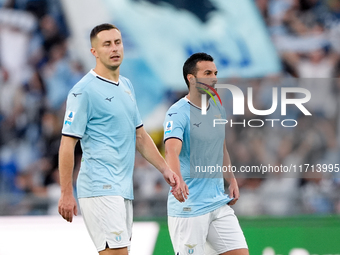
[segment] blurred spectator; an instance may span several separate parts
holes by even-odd
[[[0,138],[0,194],[1,214],[43,214],[49,212],[50,196],[55,205],[56,193],[58,189],[57,166],[56,161],[60,139],[60,132],[64,113],[63,106],[68,91],[80,78],[83,72],[81,64],[68,57],[67,32],[61,11],[59,1],[33,0],[1,1],[0,18]],[[77,167],[80,161],[78,148],[77,157]]]
[[[1,127],[0,140],[0,144],[5,143],[9,141],[14,138],[16,134],[15,132],[16,126],[18,119],[20,105],[20,101],[17,98],[19,92],[19,88],[20,84],[11,77],[10,72],[0,66],[0,114],[1,118],[0,119]]]
[[[37,25],[37,21],[33,15],[27,12],[19,10],[8,9],[0,9],[0,24],[1,28],[0,37],[0,62],[3,67],[8,71],[10,76],[13,81],[17,83],[22,82],[25,68],[28,63],[28,58],[29,54],[28,47],[30,40],[30,36],[35,29]]]
[[[260,189],[263,179],[262,179],[258,177],[256,178],[247,178],[242,181],[238,180],[241,192],[241,197],[233,207],[233,208],[238,215],[250,216],[256,216],[260,215],[264,213],[263,201],[263,197],[261,196]]]
[[[79,72],[73,68],[73,64],[68,58],[66,54],[66,45],[65,41],[61,41],[61,42],[52,46],[49,52],[48,59],[47,63],[43,66],[42,71],[42,76],[46,84],[47,97],[48,107],[52,110],[59,110],[66,98],[69,91],[73,86],[76,82],[80,80],[82,73],[83,72]]]
[[[256,0],[256,4],[258,8],[258,9],[263,17],[265,22],[266,22],[267,25],[268,23],[268,1],[270,0]]]
[[[169,191],[169,187],[163,178],[158,174],[156,170],[147,160],[142,157],[140,153],[136,151],[136,156],[134,172],[134,190],[135,194],[134,209],[136,217],[147,216],[161,216],[166,214],[167,195]]]
[[[334,201],[336,193],[335,192],[335,188],[332,180],[328,178],[324,178],[323,174],[315,172],[311,173],[305,175],[303,179],[303,185],[301,188],[301,198],[303,206],[303,213],[329,214],[334,212]]]
[[[300,213],[298,205],[298,196],[299,192],[298,187],[298,178],[290,178],[286,176],[281,172],[275,172],[269,174],[261,187],[259,194],[263,205],[262,209],[264,214],[280,216],[289,215]]]

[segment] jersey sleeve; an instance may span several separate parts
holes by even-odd
[[[139,111],[137,104],[136,98],[135,100],[135,109],[136,107],[135,114],[135,123],[136,129],[137,129],[143,126],[143,124]],[[131,89],[134,99],[135,97],[135,94],[133,88],[132,87],[132,91]]]
[[[74,137],[80,139],[82,138],[85,132],[88,120],[88,116],[89,102],[87,94],[81,91],[77,91],[71,90],[68,96],[66,104],[66,109],[62,131],[62,135]]]
[[[164,142],[168,139],[172,138],[176,138],[182,141],[183,141],[183,137],[187,121],[186,116],[182,113],[170,108],[166,114],[165,120],[163,124],[164,130]]]
[[[135,116],[135,123],[136,129],[142,127],[143,125],[143,124],[139,111],[137,104],[136,98],[133,85],[132,84],[130,80],[126,78],[128,85],[134,99],[135,103],[136,110],[135,113],[136,113]]]
[[[137,129],[143,126],[143,123],[141,118],[140,115],[137,105],[136,103],[136,114],[135,118],[136,122],[135,121],[136,129]]]

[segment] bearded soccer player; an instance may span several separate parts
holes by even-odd
[[[208,95],[214,96],[217,70],[212,57],[205,53],[196,53],[188,58],[183,67],[183,73],[185,81],[189,89],[189,93],[169,108],[166,114],[164,125],[164,136],[166,160],[171,168],[180,178],[180,188],[172,196],[169,192],[168,203],[168,226],[173,247],[176,255],[192,254],[203,255],[219,254],[224,255],[249,255],[248,247],[244,236],[233,210],[230,206],[236,203],[239,198],[239,191],[237,182],[232,172],[206,173],[196,172],[197,168],[202,169],[209,166],[224,166],[226,170],[231,164],[225,141],[225,129],[224,125],[213,126],[213,120],[217,118],[226,119],[226,114],[224,109],[220,104],[216,104]],[[206,115],[202,115],[202,95],[206,95]],[[225,194],[223,177],[229,184],[229,194]]]

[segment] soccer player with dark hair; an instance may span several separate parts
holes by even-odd
[[[249,255],[248,247],[244,236],[233,210],[230,206],[236,203],[239,198],[239,191],[237,182],[232,172],[226,171],[215,171],[211,173],[203,171],[211,166],[227,169],[231,164],[225,141],[225,129],[224,125],[213,126],[214,119],[219,118],[226,119],[226,113],[222,106],[209,99],[208,95],[215,95],[214,85],[217,81],[217,69],[211,56],[205,53],[197,53],[190,56],[186,61],[183,67],[183,75],[190,93],[170,107],[166,114],[164,125],[164,136],[166,160],[171,168],[180,178],[180,187],[173,196],[169,194],[168,201],[168,223],[171,240],[176,255],[188,254],[207,255],[215,254],[228,255]],[[207,95],[206,107],[206,116],[201,113],[202,95]],[[229,194],[225,194],[223,177],[229,184]],[[198,168],[203,170],[197,172]]]

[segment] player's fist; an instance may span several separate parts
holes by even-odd
[[[64,195],[62,194],[59,200],[58,207],[58,211],[61,216],[67,221],[72,223],[73,215],[77,215],[77,204],[75,199],[73,195]]]

